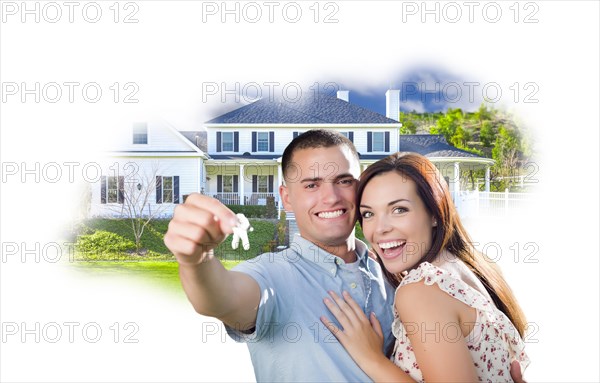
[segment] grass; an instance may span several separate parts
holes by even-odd
[[[141,239],[142,246],[145,250],[144,256],[129,252],[110,252],[100,247],[88,252],[78,251],[76,245],[75,259],[79,261],[126,261],[130,260],[143,261],[173,261],[174,257],[164,243],[163,239],[168,227],[169,220],[156,220],[147,225]],[[249,234],[250,250],[245,252],[240,246],[236,251],[231,248],[232,235],[215,249],[215,254],[219,259],[240,261],[251,258],[266,251],[270,251],[275,244],[273,240],[275,236],[276,225],[273,221],[251,219],[250,223],[255,230]],[[98,231],[103,231],[116,234],[123,242],[135,240],[132,231],[130,221],[126,219],[92,219],[79,224],[69,236],[69,242],[76,243],[79,236],[92,234]]]
[[[76,262],[72,265],[76,270],[92,273],[96,275],[119,276],[123,276],[137,278],[142,278],[153,284],[161,286],[170,291],[177,292],[181,292],[182,290],[178,272],[178,266],[177,262],[171,261],[134,261],[130,262],[116,261],[98,261],[96,262]],[[222,262],[226,269],[230,269],[239,262],[226,260]]]
[[[100,247],[85,253],[77,250],[79,246],[75,246],[73,267],[79,271],[102,275],[123,276],[135,278],[139,277],[158,285],[164,286],[168,290],[182,292],[178,272],[178,265],[173,255],[164,244],[163,239],[168,227],[169,220],[155,220],[148,225],[142,237],[142,246],[146,250],[144,255],[138,255],[134,253],[109,251]],[[275,222],[263,220],[249,220],[254,229],[249,236],[251,247],[249,251],[244,251],[240,246],[236,251],[231,248],[231,235],[215,249],[215,254],[228,270],[243,260],[248,259],[269,250],[273,243],[276,227]],[[81,223],[69,234],[68,242],[77,243],[77,238],[83,235],[89,235],[101,231],[115,234],[119,242],[134,241],[130,221],[125,219],[92,219]]]

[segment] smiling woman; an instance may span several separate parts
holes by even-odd
[[[512,292],[497,267],[472,247],[472,243],[461,222],[448,191],[448,186],[433,164],[426,157],[413,153],[396,153],[371,165],[361,176],[357,194],[359,218],[366,239],[371,243],[388,281],[396,288],[393,310],[395,319],[391,329],[397,341],[389,360],[381,351],[383,334],[390,329],[382,329],[374,314],[368,319],[349,294],[344,293],[343,299],[332,292],[324,302],[342,326],[342,331],[326,318],[321,318],[370,378],[377,381],[511,381],[510,366],[512,361],[518,361],[523,369],[529,364],[522,339],[526,325],[524,316]]]

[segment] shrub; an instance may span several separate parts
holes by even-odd
[[[76,244],[78,251],[85,253],[96,253],[101,252],[114,253],[125,252],[135,250],[136,247],[134,242],[116,234],[101,230],[99,230],[91,234],[80,235],[77,239],[77,244]]]

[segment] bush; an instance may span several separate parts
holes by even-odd
[[[126,252],[135,250],[136,247],[134,242],[114,233],[99,230],[91,234],[80,235],[77,239],[76,246],[79,252],[88,253],[97,253],[101,252],[114,253]]]

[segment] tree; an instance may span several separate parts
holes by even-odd
[[[163,204],[157,204],[153,209],[151,204],[152,198],[155,194],[158,187],[162,187],[162,178],[158,176],[159,163],[154,163],[149,171],[140,174],[138,164],[130,162],[124,165],[127,174],[123,176],[119,177],[119,200],[123,202],[121,205],[112,207],[112,211],[118,211],[119,215],[129,218],[135,242],[137,254],[141,254],[142,247],[141,240],[144,231],[149,223],[154,219],[162,214],[166,209],[167,205]]]
[[[480,140],[482,143],[484,147],[491,147],[492,143],[494,142],[496,138],[496,134],[493,130],[492,123],[489,121],[483,121],[481,126],[480,133]]]
[[[513,176],[517,174],[520,146],[518,133],[516,131],[500,126],[492,152],[492,158],[496,161],[495,168],[501,176]]]

